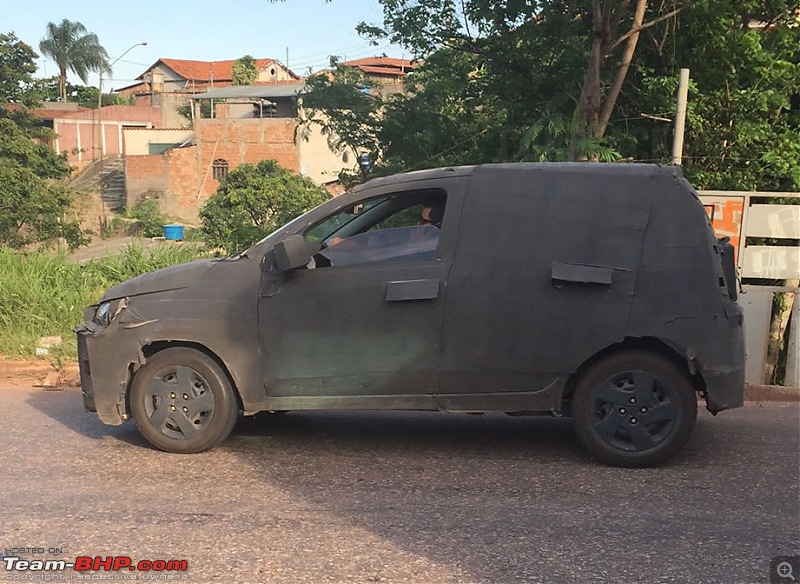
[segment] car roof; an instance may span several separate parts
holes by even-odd
[[[352,192],[357,193],[361,190],[393,184],[405,184],[425,180],[444,178],[451,178],[469,176],[477,170],[502,173],[507,170],[522,170],[555,172],[584,173],[603,175],[646,175],[661,174],[677,177],[683,176],[680,167],[669,165],[634,163],[561,162],[560,162],[543,162],[538,163],[510,163],[488,164],[465,166],[445,167],[400,173],[389,176],[372,179],[365,183],[354,188]]]

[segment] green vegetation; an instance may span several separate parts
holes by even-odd
[[[232,85],[251,85],[258,79],[258,71],[255,60],[251,55],[246,55],[236,60],[232,67]]]
[[[264,160],[255,165],[244,164],[231,171],[222,181],[216,192],[210,197],[200,212],[205,240],[209,246],[220,248],[230,254],[245,249],[278,228],[301,214],[326,200],[329,196],[326,190],[306,177],[295,174],[281,167],[273,160]]]
[[[132,277],[163,267],[193,260],[205,254],[194,247],[168,246],[151,249],[131,246],[122,255],[106,257],[83,265],[67,260],[65,256],[41,252],[26,254],[0,247],[0,318],[0,353],[12,357],[32,357],[40,337],[60,335],[64,343],[53,357],[74,359],[76,355],[76,341],[72,328],[83,321],[83,310],[85,306],[96,303],[106,289]]]
[[[67,189],[56,181],[70,173],[64,158],[54,153],[48,145],[34,142],[32,138],[39,136],[45,138],[52,132],[41,127],[23,112],[0,109],[0,244],[18,248],[34,242],[63,237],[73,249],[84,242],[82,232],[76,223],[65,220],[66,213],[72,205],[73,201]]]
[[[359,25],[359,32],[374,39],[402,45],[418,62],[404,94],[366,99],[339,89],[336,77],[346,80],[352,73],[339,68],[311,83],[313,91],[303,96],[303,103],[329,132],[337,132],[362,153],[369,153],[373,166],[358,180],[397,171],[460,164],[552,160],[572,160],[670,162],[678,74],[681,68],[690,68],[691,78],[683,170],[695,186],[702,189],[771,190],[800,190],[800,28],[797,24],[796,0],[677,0],[666,2],[619,0],[508,2],[497,0],[380,0],[384,16],[382,26]]]
[[[158,237],[163,235],[163,226],[172,221],[160,212],[157,201],[150,199],[144,199],[132,207],[127,207],[114,218],[109,226],[108,235],[113,236],[125,235],[149,237]]]
[[[303,138],[307,137],[312,126],[318,126],[326,137],[331,151],[342,153],[345,161],[358,162],[359,156],[366,155],[371,162],[380,160],[382,151],[380,136],[382,99],[378,96],[363,91],[370,86],[364,74],[357,68],[339,65],[336,58],[331,58],[332,71],[330,75],[317,75],[309,77],[307,81],[307,90],[302,97],[303,125]],[[362,182],[368,177],[369,167],[359,165],[358,171],[354,173],[343,172],[340,176],[342,183],[348,186]]]
[[[38,120],[28,115],[24,109],[8,107],[12,103],[35,105],[37,97],[32,76],[35,71],[36,53],[12,34],[0,34],[0,244],[17,248],[36,242],[64,238],[72,248],[84,242],[83,235],[76,222],[66,220],[73,202],[62,181],[71,172],[65,156],[56,154],[48,143],[55,137],[52,131],[42,126]]]
[[[25,105],[29,105],[36,102],[36,94],[32,92],[34,81],[32,76],[36,71],[36,65],[35,60],[38,56],[30,46],[21,41],[12,33],[4,34],[0,33],[0,105],[8,103],[21,103]]]
[[[204,119],[211,118],[211,100],[204,99],[202,100],[197,100],[200,104],[200,117]],[[193,104],[186,104],[188,105],[178,106],[177,112],[189,122],[193,121],[192,112]]]
[[[98,87],[76,84],[66,83],[66,92],[68,100],[78,103],[82,107],[93,109],[98,108]],[[35,89],[38,94],[39,99],[43,101],[58,101],[60,98],[60,90],[58,77],[35,79]],[[102,97],[102,106],[119,105],[135,105],[135,99],[132,95],[127,98],[123,98],[120,94],[114,93],[104,93]]]

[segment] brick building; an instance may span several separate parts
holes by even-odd
[[[282,167],[307,176],[320,185],[337,182],[339,171],[346,166],[341,156],[330,151],[325,137],[316,129],[302,139],[298,134],[299,123],[294,105],[296,94],[304,88],[302,84],[287,85],[229,87],[198,95],[196,99],[212,99],[216,101],[216,118],[195,117],[192,142],[169,149],[159,154],[126,154],[125,170],[128,202],[133,205],[144,197],[158,200],[162,212],[190,223],[197,222],[199,210],[207,198],[216,191],[221,178],[231,170],[244,163],[254,164],[265,159],[275,159]],[[135,130],[139,153],[147,146],[141,139],[149,133]],[[164,140],[162,132],[151,131],[153,141]],[[125,140],[133,142],[133,131],[125,133]]]
[[[134,204],[145,197],[158,200],[162,212],[188,223],[197,222],[199,210],[207,198],[216,191],[221,177],[241,164],[273,159],[285,168],[304,175],[338,193],[338,175],[342,169],[353,166],[354,161],[345,162],[342,155],[332,152],[318,126],[306,128],[301,137],[298,99],[306,84],[275,60],[258,60],[259,80],[253,86],[233,86],[230,80],[233,61],[211,63],[161,59],[140,77],[141,84],[120,90],[131,92],[139,99],[148,98],[153,104],[158,100],[166,111],[165,98],[169,96],[195,102],[191,139],[180,133],[162,131],[130,130],[124,133],[124,141],[132,146],[126,153],[126,179],[128,202]],[[404,90],[404,80],[415,66],[407,60],[376,57],[343,63],[362,70],[372,84],[371,90],[387,94]],[[202,118],[198,105],[203,99],[213,103],[212,118]],[[209,91],[197,93],[200,87]]]
[[[191,104],[191,96],[212,90],[232,85],[232,70],[235,60],[203,61],[162,58],[157,61],[137,78],[138,82],[117,90],[122,97],[127,98],[134,97],[137,104],[141,104],[162,107],[162,127],[177,127],[186,126],[191,123],[179,113],[179,108]],[[295,83],[301,78],[277,60],[265,58],[255,60],[258,75],[255,85],[290,83]]]
[[[409,74],[413,73],[416,64],[409,60],[386,57],[370,57],[361,59],[346,61],[339,64],[343,66],[353,67],[361,70],[372,85],[371,90],[380,93],[384,96],[405,91],[404,83]]]
[[[123,141],[123,131],[132,128],[149,128],[160,127],[162,118],[160,109],[142,105],[122,105],[106,106],[99,109],[80,108],[77,103],[57,103],[45,103],[42,108],[32,109],[28,112],[42,121],[43,125],[52,129],[57,135],[52,145],[57,153],[66,153],[70,162],[92,160],[105,156],[122,154],[124,150]]]

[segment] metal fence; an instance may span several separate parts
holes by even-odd
[[[800,193],[765,192],[700,191],[700,197],[711,220],[718,237],[728,236],[735,248],[738,273],[745,283],[740,301],[745,315],[745,334],[747,351],[746,382],[758,384],[763,383],[773,298],[775,291],[794,294],[786,368],[785,385],[800,387],[800,288],[793,286],[765,286],[747,282],[755,279],[800,280]],[[767,200],[776,198],[788,199],[789,204],[780,204]]]

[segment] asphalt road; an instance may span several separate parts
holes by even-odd
[[[553,583],[616,582],[767,583],[772,556],[800,553],[800,409],[799,404],[751,406],[712,417],[702,410],[689,448],[669,465],[654,469],[628,470],[599,465],[581,450],[568,420],[434,414],[295,413],[244,420],[226,443],[212,452],[185,456],[161,453],[148,448],[132,424],[109,428],[82,410],[79,390],[52,392],[23,388],[3,388],[0,383],[0,426],[2,430],[2,470],[0,481],[0,551],[11,548],[44,548],[44,552],[22,552],[25,560],[126,555],[136,560],[187,559],[189,582],[342,583]],[[0,563],[0,581],[31,579],[33,572],[7,572]],[[93,576],[120,580],[143,572],[99,572]],[[53,577],[76,578],[78,574],[59,572]]]

